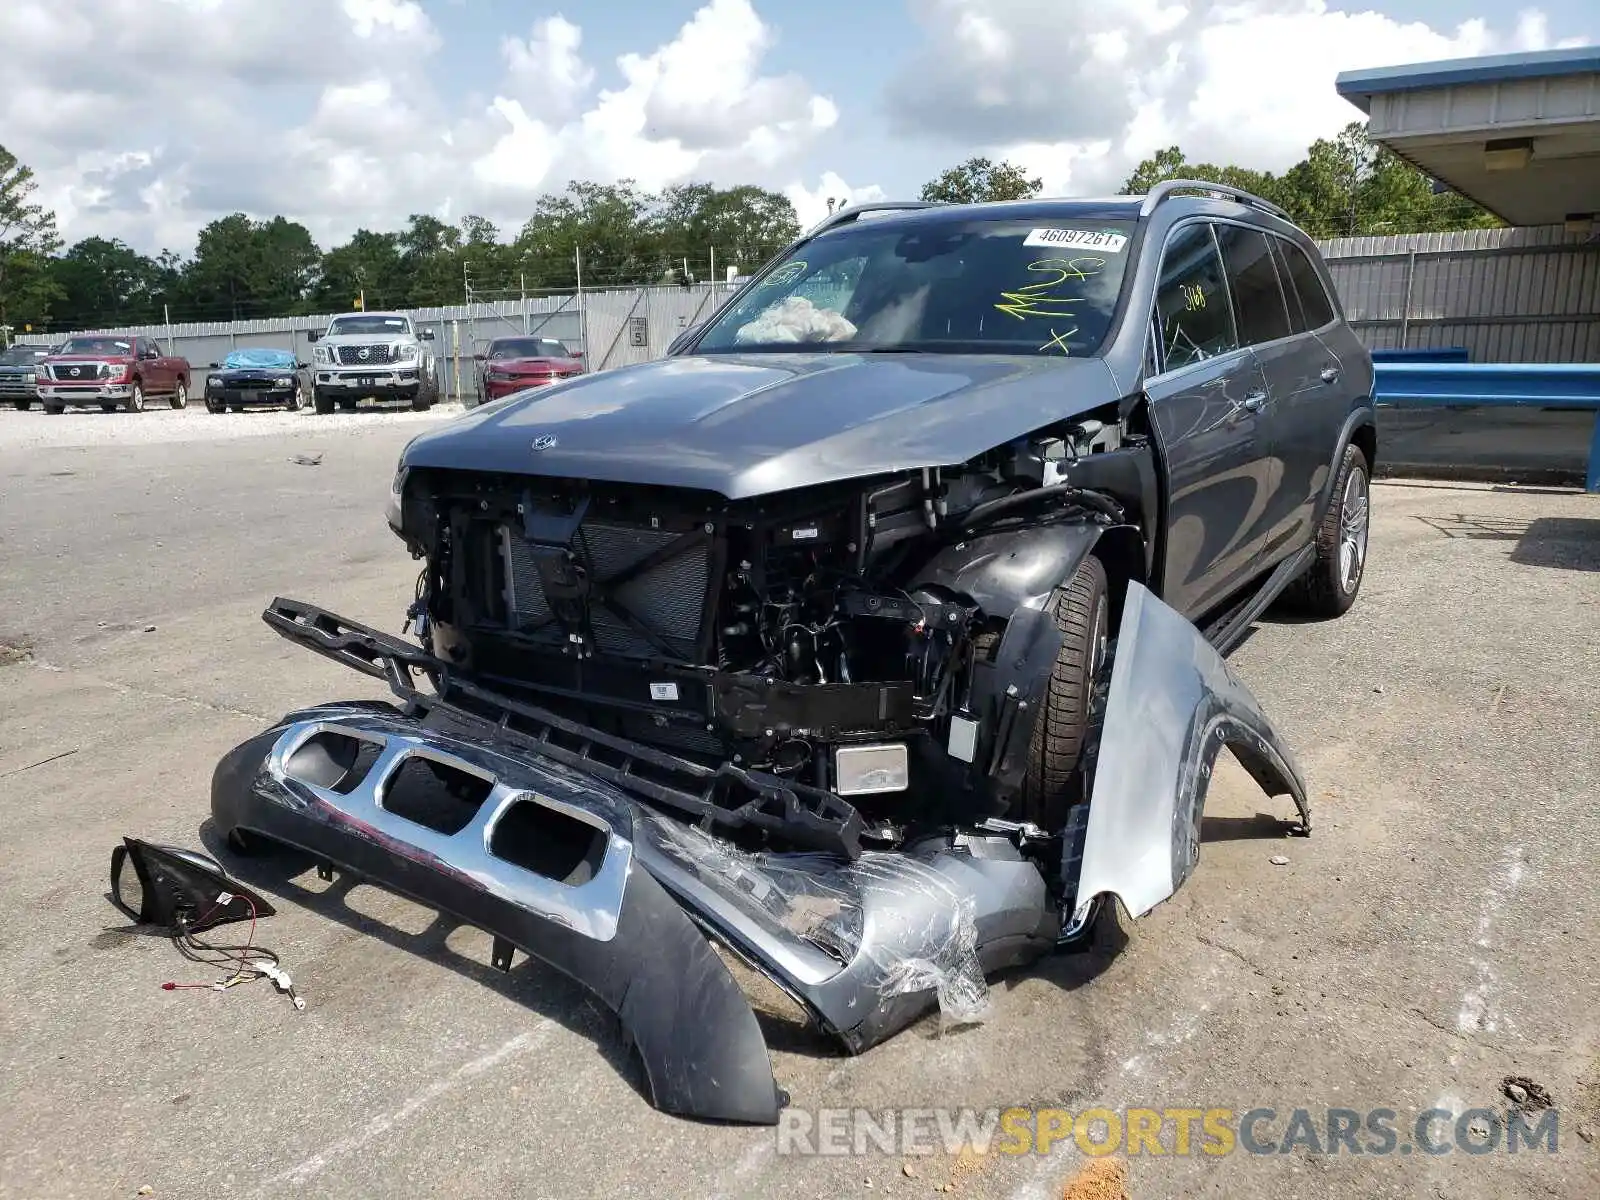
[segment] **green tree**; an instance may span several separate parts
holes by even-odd
[[[641,191],[632,179],[612,184],[575,181],[562,194],[541,196],[516,241],[517,267],[526,274],[529,287],[568,288],[576,283],[576,253],[581,247],[585,287],[625,286],[658,279],[668,265],[652,212],[654,198]]]
[[[142,255],[120,240],[91,237],[79,241],[51,263],[51,270],[62,296],[53,309],[57,324],[66,328],[92,328],[99,325],[148,323],[160,319],[163,299],[174,280],[158,261]]]
[[[0,325],[43,318],[58,289],[42,260],[60,247],[54,213],[31,199],[37,189],[32,170],[18,161],[16,157],[0,145]]]
[[[409,290],[397,234],[359,229],[347,243],[327,252],[322,259],[319,279],[311,294],[310,307],[319,312],[342,311],[354,308],[363,291],[367,308],[400,308],[406,303]]]
[[[1370,140],[1365,123],[1357,121],[1346,126],[1335,139],[1318,139],[1308,149],[1306,157],[1281,175],[1235,166],[1188,162],[1179,146],[1166,147],[1139,164],[1121,189],[1127,194],[1143,194],[1163,179],[1185,178],[1231,185],[1251,192],[1283,207],[1295,222],[1315,237],[1393,234],[1497,225],[1498,221],[1480,207],[1454,194],[1435,194],[1431,181],[1396,155]]]
[[[974,157],[961,164],[946,170],[937,178],[924,185],[920,193],[923,200],[962,204],[981,202],[1027,199],[1037,196],[1043,185],[1042,178],[1029,178],[1021,167],[1009,162],[994,163],[986,157]]]
[[[461,267],[462,231],[430,215],[411,214],[406,228],[397,235],[402,267],[409,285],[406,303],[408,307],[431,307],[463,302],[463,279]]]
[[[199,233],[194,259],[184,271],[181,289],[187,307],[203,319],[233,319],[279,315],[301,311],[320,271],[322,256],[306,227],[278,216],[260,223],[239,212],[210,222]]]
[[[799,222],[792,203],[780,194],[748,184],[722,190],[704,182],[669,187],[659,198],[655,220],[664,254],[673,265],[688,259],[693,273],[708,273],[714,264],[720,276],[727,266],[750,272],[800,234]]]

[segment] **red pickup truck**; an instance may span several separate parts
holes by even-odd
[[[192,367],[184,358],[168,355],[158,339],[144,336],[90,335],[69,338],[40,363],[35,382],[45,413],[59,414],[69,405],[96,405],[108,412],[121,408],[132,413],[144,410],[146,397],[165,397],[172,408],[181,409],[187,405]]]

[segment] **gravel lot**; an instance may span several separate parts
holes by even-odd
[[[240,438],[302,436],[332,437],[397,426],[426,426],[463,411],[459,402],[440,403],[427,413],[413,412],[402,406],[370,407],[371,401],[353,413],[316,414],[309,406],[295,413],[276,408],[212,415],[197,398],[182,410],[153,406],[140,413],[71,409],[60,415],[47,415],[37,407],[27,412],[0,411],[0,453],[55,448],[231,441]]]
[[[161,991],[162,981],[197,977],[164,940],[132,934],[104,898],[110,849],[124,833],[200,846],[212,767],[225,750],[291,707],[380,693],[368,681],[274,637],[258,617],[273,594],[300,596],[396,631],[417,570],[380,516],[397,450],[439,414],[209,415],[202,411],[48,417],[0,412],[0,695],[0,1196],[28,1197],[378,1196],[931,1196],[952,1180],[961,1196],[1083,1200],[1122,1193],[1137,1197],[1574,1197],[1600,1195],[1600,1104],[1600,904],[1595,870],[1600,784],[1600,498],[1565,491],[1393,483],[1376,488],[1373,555],[1358,607],[1332,624],[1265,621],[1231,660],[1296,749],[1312,786],[1316,835],[1285,841],[1257,812],[1286,815],[1230,766],[1213,782],[1199,872],[1174,900],[1130,927],[1118,951],[1049,962],[996,983],[988,1022],[943,1036],[932,1020],[853,1060],[775,1015],[767,1025],[776,1073],[797,1106],[1056,1105],[1279,1109],[1262,1136],[1280,1139],[1292,1107],[1354,1109],[1503,1108],[1502,1079],[1524,1075],[1548,1090],[1559,1112],[1559,1153],[1183,1155],[1090,1161],[1067,1138],[1047,1156],[782,1158],[772,1131],[698,1126],[650,1110],[608,1017],[573,988],[522,961],[506,976],[489,970],[487,939],[370,888],[229,862],[280,909],[261,929],[309,1002],[301,1014],[261,983],[218,994]]]

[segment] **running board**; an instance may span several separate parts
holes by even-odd
[[[1239,605],[1225,612],[1204,630],[1205,638],[1219,654],[1225,657],[1241,644],[1249,628],[1276,599],[1311,565],[1316,553],[1315,544],[1307,544],[1276,567],[1257,590]]]

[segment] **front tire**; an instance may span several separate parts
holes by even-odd
[[[1090,723],[1090,706],[1095,679],[1105,661],[1109,640],[1109,586],[1104,564],[1092,554],[1082,562],[1070,580],[1054,593],[1048,608],[1062,635],[1062,644],[1035,717],[1027,770],[1019,799],[1021,818],[1053,834],[1065,826],[1069,808],[1085,799],[1079,761]]]
[[[286,411],[300,411],[304,406],[305,401],[303,387],[297,379],[294,384],[292,393],[286,404]]]
[[[313,396],[314,409],[317,414],[325,415],[332,414],[334,410],[334,398],[322,389],[313,389]]]
[[[127,412],[143,412],[145,407],[145,398],[141,382],[135,382],[132,386],[132,391],[125,405]]]
[[[174,394],[169,398],[169,406],[175,410],[184,409],[188,402],[188,394],[187,385],[184,380],[180,379],[176,382]]]
[[[1339,617],[1351,608],[1359,592],[1367,556],[1370,521],[1370,465],[1362,449],[1353,443],[1346,445],[1330,503],[1315,537],[1316,558],[1286,597],[1292,606],[1308,616],[1326,619]]]
[[[56,405],[47,404],[43,405],[44,412],[48,415],[60,415],[64,413],[65,409],[64,405]]]
[[[32,402],[25,400],[16,400],[12,402],[16,410],[24,412],[29,411]]]

